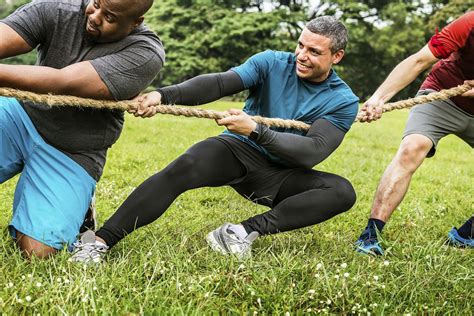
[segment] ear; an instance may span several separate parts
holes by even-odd
[[[136,19],[135,20],[133,24],[133,28],[135,28],[142,24],[144,20],[144,16],[141,16]]]
[[[345,52],[343,49],[342,49],[338,51],[332,55],[332,62],[333,64],[337,64],[341,61],[344,56]]]

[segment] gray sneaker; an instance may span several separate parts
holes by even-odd
[[[251,255],[251,245],[254,240],[258,238],[259,233],[255,231],[248,234],[245,238],[241,238],[230,229],[230,223],[225,223],[207,235],[206,239],[209,245],[213,250],[225,255],[231,254],[236,256],[239,259],[248,259]]]
[[[81,235],[80,240],[76,241],[73,245],[72,249],[73,255],[67,260],[71,262],[92,263],[97,263],[101,262],[106,253],[109,248],[108,246],[96,241],[96,237],[94,231],[89,230]]]

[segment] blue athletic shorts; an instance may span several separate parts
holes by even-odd
[[[74,242],[84,219],[95,189],[96,182],[83,168],[63,153],[46,143],[38,133],[27,114],[16,99],[0,97],[0,184],[21,173],[15,190],[12,221],[9,226],[13,239],[18,231],[40,242],[60,250],[67,244]]]

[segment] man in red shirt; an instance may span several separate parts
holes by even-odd
[[[414,107],[411,111],[398,152],[383,174],[375,195],[368,225],[356,243],[357,250],[364,253],[378,255],[384,254],[376,235],[380,233],[393,212],[403,199],[414,173],[426,158],[434,155],[438,141],[445,136],[453,133],[474,147],[474,88],[460,96],[443,101],[436,101]],[[455,87],[466,82],[474,86],[474,40],[474,11],[469,11],[447,26],[439,33],[437,32],[423,48],[397,65],[382,84],[365,104],[362,110],[369,122],[381,117],[380,106],[409,84],[422,72],[432,66],[432,70],[422,85],[418,95]],[[473,216],[458,229],[454,228],[448,233],[448,240],[452,245],[474,248],[474,239]]]

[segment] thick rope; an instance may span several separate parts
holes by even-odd
[[[44,94],[40,94],[9,88],[0,88],[0,96],[13,97],[22,101],[31,101],[48,105],[49,106],[60,106],[87,107],[99,109],[118,109],[123,111],[130,110],[136,110],[138,106],[137,101],[116,101],[98,100],[71,96]],[[409,108],[415,105],[430,102],[436,100],[442,100],[465,93],[472,88],[469,84],[465,84],[452,88],[406,100],[385,104],[382,108],[382,112],[387,112],[397,109]],[[195,108],[166,105],[156,105],[157,113],[174,115],[179,116],[218,119],[230,116],[226,112],[222,112]],[[300,121],[279,119],[277,118],[267,118],[259,116],[250,117],[256,122],[269,126],[284,128],[291,128],[308,131],[310,125]],[[360,112],[355,121],[358,122],[364,122],[365,118]]]
[[[431,93],[427,95],[424,95],[405,100],[395,102],[391,103],[387,103],[382,106],[382,111],[383,113],[391,111],[398,109],[410,108],[416,105],[431,102],[437,100],[444,100],[456,96],[460,95],[468,91],[473,88],[469,84],[464,84],[453,88],[441,90],[438,92]],[[359,112],[355,120],[357,122],[365,122],[366,120],[362,112]]]

